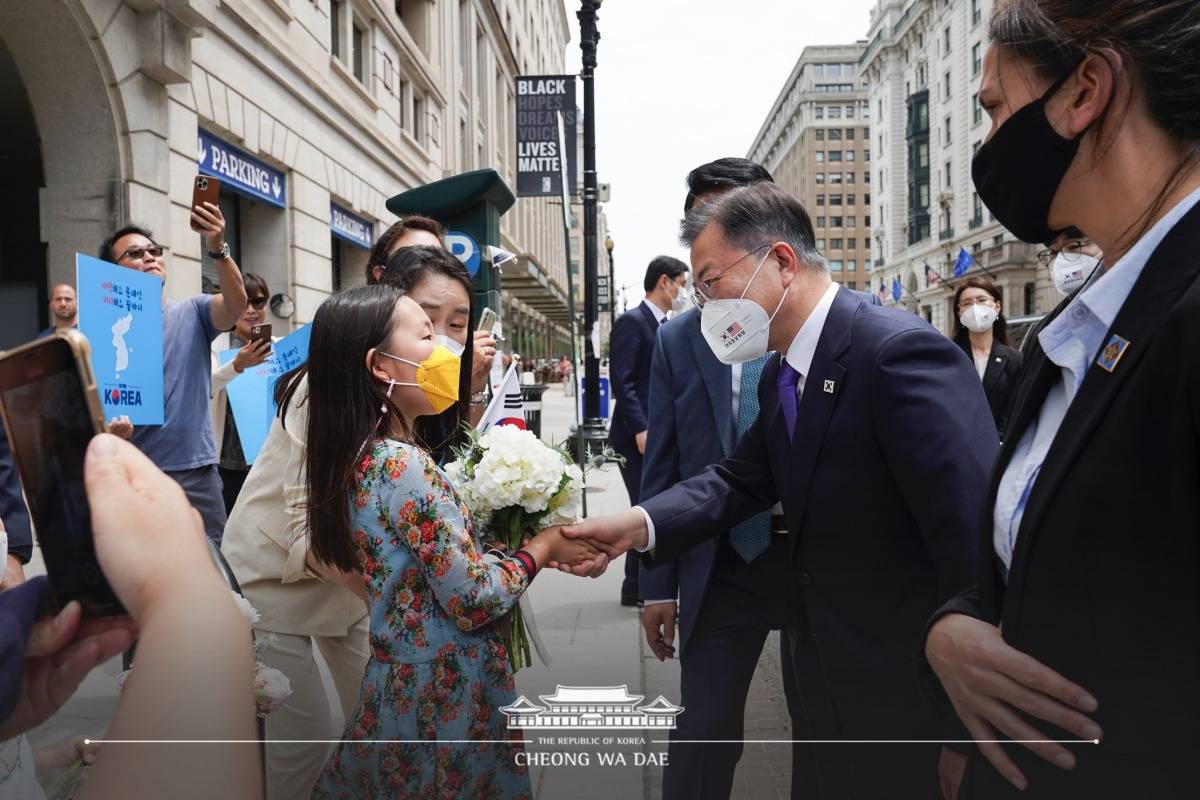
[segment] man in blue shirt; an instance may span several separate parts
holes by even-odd
[[[232,328],[248,301],[240,272],[224,239],[225,222],[218,206],[207,202],[192,209],[192,223],[205,239],[209,256],[216,260],[221,293],[216,295],[199,294],[180,301],[163,297],[164,425],[138,426],[130,438],[154,463],[182,486],[190,501],[202,517],[206,534],[218,544],[222,537],[226,516],[210,414],[211,374],[211,343],[220,332]],[[166,279],[166,265],[162,247],[154,242],[152,232],[132,224],[115,231],[101,246],[99,256],[108,261]]]
[[[37,335],[39,339],[49,336],[62,329],[78,327],[77,298],[75,289],[69,284],[62,283],[56,285],[52,288],[49,303],[50,318],[51,324]]]

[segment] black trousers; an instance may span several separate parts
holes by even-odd
[[[222,484],[222,493],[227,515],[230,514],[248,475],[248,470],[244,471],[219,466],[218,470]]]
[[[672,734],[663,787],[663,800],[724,799],[729,798],[737,765],[743,752],[744,716],[749,688],[769,631],[781,629],[795,611],[777,591],[781,589],[773,567],[786,567],[786,541],[781,537],[750,566],[740,560],[724,536],[718,546],[714,568],[697,619],[681,655],[681,704],[684,708]],[[790,712],[794,704],[791,695],[793,681],[785,670],[783,682]],[[685,740],[728,740],[721,744],[691,744]]]
[[[634,447],[630,452],[623,449],[618,453],[626,459],[625,463],[620,469],[623,481],[630,499],[630,505],[637,505],[640,501],[640,491],[643,460],[643,455]],[[639,554],[630,550],[624,557],[624,578],[622,586],[622,597],[639,598]]]

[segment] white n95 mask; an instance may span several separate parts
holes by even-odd
[[[1065,296],[1070,294],[1082,286],[1099,264],[1099,259],[1081,252],[1068,252],[1064,250],[1059,252],[1055,257],[1050,266],[1051,276],[1057,290]]]
[[[744,299],[746,292],[772,251],[768,250],[749,280],[741,296],[735,299],[706,300],[701,313],[701,329],[706,342],[718,360],[725,364],[743,363],[760,357],[767,352],[770,325],[781,307],[787,293],[786,287],[775,309],[770,316],[756,301]]]
[[[443,334],[435,334],[434,339],[447,348],[451,353],[457,357],[461,357],[465,351],[465,346],[451,338]]]

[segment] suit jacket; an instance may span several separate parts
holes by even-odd
[[[939,613],[965,613],[1000,625],[1005,641],[1087,689],[1100,703],[1093,717],[1105,732],[1100,746],[1072,747],[1079,763],[1073,772],[1063,772],[1016,746],[1005,748],[1030,781],[1026,797],[1193,797],[1200,778],[1193,733],[1200,715],[1200,447],[1200,210],[1198,205],[1179,221],[1151,256],[1109,331],[1130,343],[1111,373],[1093,362],[1069,408],[1027,500],[1007,581],[1002,577],[993,548],[993,511],[1001,476],[1061,371],[1034,341],[1011,417],[1009,433],[988,486],[981,518],[977,585],[946,605]],[[973,752],[968,770],[973,793],[962,797],[1007,797],[1011,794],[990,765]],[[1051,738],[1077,738],[1038,720],[1033,727]]]
[[[870,305],[843,288],[833,300],[800,400],[794,437],[790,442],[777,394],[778,356],[768,362],[759,388],[761,415],[727,458],[698,475],[642,503],[656,527],[655,561],[670,559],[781,500],[787,524],[804,635],[790,636],[800,698],[830,697],[833,712],[809,717],[811,738],[916,739],[943,738],[954,723],[921,692],[917,656],[926,609],[934,609],[970,582],[977,544],[973,533],[988,471],[998,446],[994,438],[978,435],[993,423],[974,367],[954,344],[910,313]],[[910,797],[936,792],[936,747],[883,749],[888,768],[847,772],[859,797],[894,796],[897,785]]]
[[[650,374],[649,430],[641,481],[642,500],[660,493],[683,480],[698,474],[732,452],[736,439],[736,426],[732,411],[732,368],[718,360],[701,335],[699,309],[691,309],[659,327]],[[680,652],[684,649],[693,630],[713,566],[718,541],[711,538],[673,559],[652,567],[643,564],[639,585],[643,600],[679,599]],[[875,294],[851,292],[871,305],[881,305]]]
[[[304,565],[307,551],[306,485],[304,467],[308,409],[306,379],[295,392],[286,414],[286,427],[276,416],[228,520],[220,547],[242,588],[243,594],[263,617],[255,628],[279,633],[316,636],[343,636],[368,613],[365,604],[348,590],[315,577]]]
[[[2,421],[0,421],[0,518],[7,532],[8,552],[19,557],[22,563],[28,563],[32,556],[33,543],[32,530],[19,476],[16,470],[9,442]],[[0,561],[0,571],[6,566]]]
[[[610,438],[615,451],[628,452],[636,450],[635,435],[648,429],[648,413],[650,370],[655,340],[659,324],[652,311],[642,302],[637,307],[622,314],[615,322],[610,338],[610,379],[616,405],[610,430]]]
[[[731,414],[732,402],[731,367],[718,361],[700,333],[700,312],[694,308],[661,326],[656,342],[650,376],[649,431],[642,474],[641,497],[643,501],[700,472],[732,452],[735,442],[735,422]],[[643,600],[679,599],[680,651],[684,649],[694,626],[714,562],[717,539],[708,539],[675,558],[653,566],[642,564],[639,587]]]
[[[1019,382],[1023,361],[1021,352],[1014,348],[1004,345],[993,339],[991,350],[982,380],[982,383],[1000,440],[1005,438],[1008,416]],[[963,336],[956,341],[970,360],[974,358],[969,339]]]

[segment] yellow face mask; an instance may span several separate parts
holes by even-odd
[[[435,414],[440,414],[458,402],[461,366],[459,358],[443,345],[438,345],[428,357],[418,363],[378,350],[380,354],[416,367],[416,383],[395,382],[395,385],[414,386],[421,389],[429,401]]]

